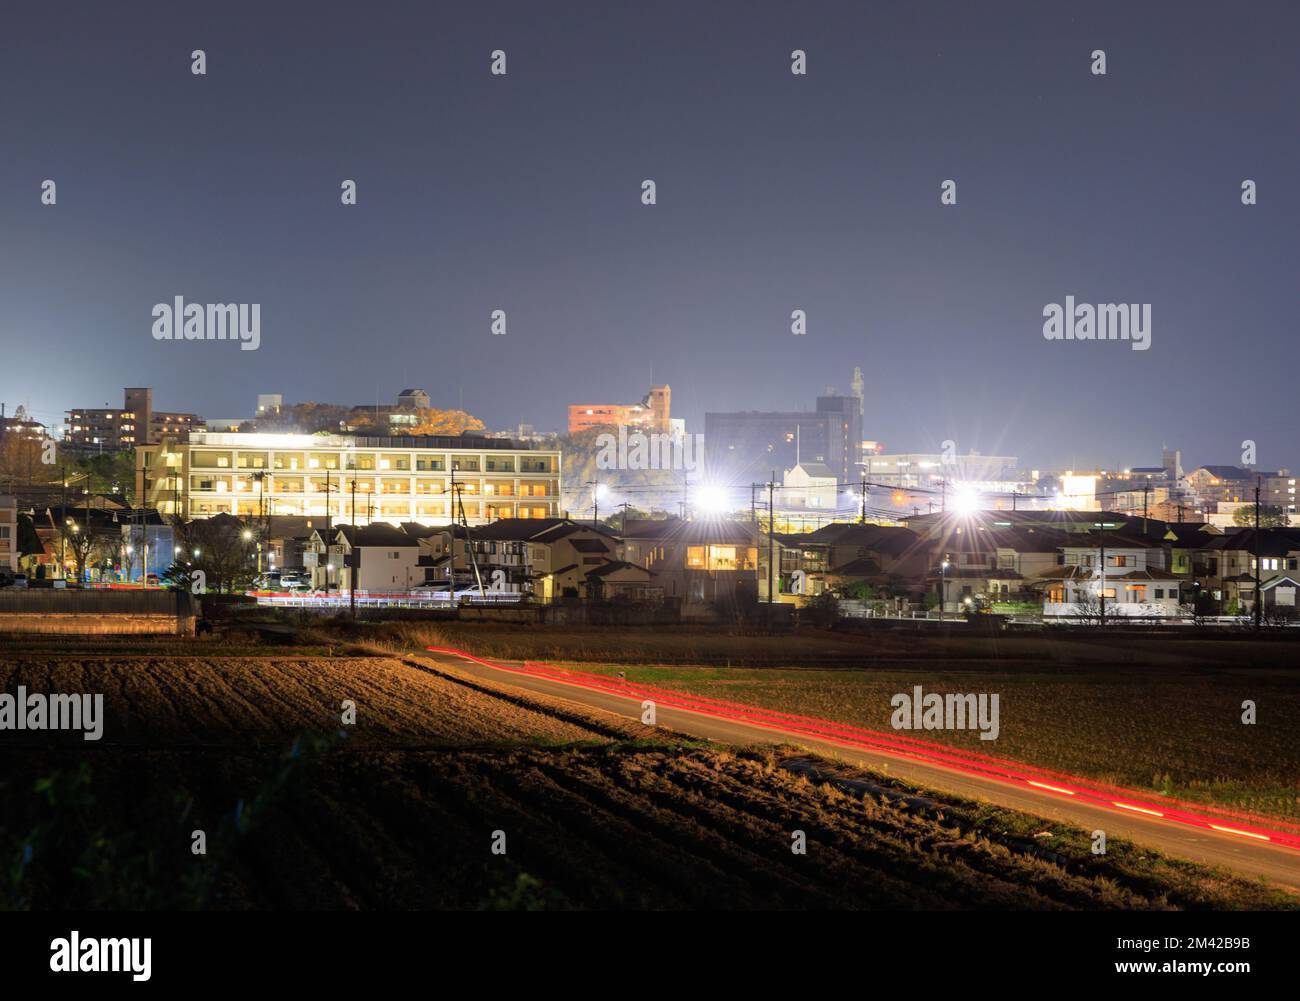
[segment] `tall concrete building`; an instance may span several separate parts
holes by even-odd
[[[844,487],[860,478],[862,435],[862,402],[855,396],[822,396],[817,398],[815,411],[806,412],[779,412],[751,411],[727,413],[705,413],[705,465],[709,479],[721,484],[738,485],[767,481],[774,470],[779,480],[800,462],[824,465]]]

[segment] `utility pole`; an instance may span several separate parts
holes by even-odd
[[[464,509],[462,495],[463,490],[457,492],[456,499],[460,515],[461,522],[464,529],[466,547],[480,593],[480,597],[485,599],[485,592],[475,553],[470,535],[468,522]],[[454,544],[454,524],[453,526],[453,546]]]
[[[327,468],[325,485],[326,535],[326,570],[325,591],[328,596],[330,589],[330,569],[331,559],[330,552],[332,544],[332,525],[330,499],[330,472]]]
[[[774,504],[775,470],[771,471],[771,479],[768,484],[769,504],[769,605],[775,601],[774,582],[775,578],[774,557]]]
[[[356,615],[356,578],[359,567],[358,545],[353,545],[351,555],[351,564],[349,568],[349,592],[351,616],[355,621]],[[358,530],[356,520],[356,480],[355,475],[351,480],[351,518],[354,540],[358,538]],[[408,578],[408,593],[409,591],[409,576]]]
[[[1105,625],[1105,603],[1106,597],[1105,593],[1106,573],[1104,534],[1099,536],[1100,552],[1100,585],[1099,589],[1100,603],[1100,624],[1103,629]]]
[[[62,461],[62,490],[60,514],[62,521],[60,528],[60,564],[59,575],[62,579],[66,574],[66,548],[67,518],[66,514],[67,500],[66,457]]]
[[[946,571],[949,565],[948,555],[946,552],[941,555],[941,585],[939,597],[939,601],[940,619],[942,623],[946,618]]]
[[[1017,507],[1017,502],[1018,492],[1013,490],[1012,495],[1012,511],[1016,513]]]
[[[1143,503],[1143,534],[1145,535],[1147,531],[1148,509],[1148,499],[1150,487],[1149,482],[1143,485],[1144,502]]]
[[[860,485],[861,493],[860,497],[861,503],[859,522],[861,524],[865,524],[866,508],[866,494],[867,486],[864,472],[862,476]]]
[[[454,553],[456,518],[456,497],[455,468],[449,455],[448,464],[450,478],[449,489],[449,505],[448,509],[449,519],[448,575],[448,599],[454,606]]]
[[[1257,484],[1255,488],[1255,528],[1253,537],[1254,563],[1254,626],[1257,631],[1261,628],[1263,604],[1261,591],[1259,535],[1260,531],[1260,497],[1262,477],[1257,477]]]
[[[91,546],[90,539],[90,477],[87,473],[86,482],[86,486],[82,486],[82,493],[86,499],[86,564],[90,563],[90,557],[91,553],[95,549]],[[82,568],[82,576],[90,577],[90,567]],[[1261,510],[1257,503],[1254,510]],[[1258,498],[1258,490],[1256,494]]]
[[[586,485],[592,486],[593,498],[593,527],[598,521],[598,480],[586,481]]]
[[[269,552],[270,540],[266,514],[265,495],[265,471],[260,470],[253,473],[253,477],[257,481],[259,490],[258,513],[258,572],[260,577],[262,570],[262,551],[264,543]]]
[[[625,536],[626,534],[627,523],[629,502],[625,500],[620,506],[622,507],[621,534]]]

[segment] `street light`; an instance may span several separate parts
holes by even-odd
[[[729,500],[728,493],[722,486],[711,483],[706,483],[699,488],[696,495],[696,507],[707,515],[719,515],[727,511]]]
[[[940,612],[941,621],[945,620],[946,584],[946,572],[950,565],[946,554],[941,562]]]
[[[975,491],[967,487],[961,487],[954,493],[953,505],[958,514],[965,516],[970,515],[980,509],[980,497]]]

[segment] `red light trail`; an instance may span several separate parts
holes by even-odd
[[[1206,804],[1194,804],[1173,799],[1145,800],[1143,793],[1010,760],[911,737],[677,691],[650,684],[630,682],[591,672],[558,668],[527,660],[518,668],[493,662],[454,648],[430,646],[429,651],[457,656],[496,670],[545,679],[585,689],[632,698],[650,699],[660,706],[752,725],[778,733],[809,736],[855,749],[877,750],[1016,787],[1028,786],[1070,799],[1146,815],[1187,826],[1253,839],[1300,850],[1300,825]]]

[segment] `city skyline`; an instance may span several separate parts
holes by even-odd
[[[1187,443],[1162,439],[1152,454],[1142,453],[1132,462],[1080,461],[1078,453],[1071,450],[1067,462],[1064,450],[1058,450],[1055,455],[1046,455],[1044,462],[1031,462],[1011,441],[1000,451],[984,449],[974,445],[956,448],[957,456],[1011,455],[1020,460],[1018,468],[1023,471],[1034,469],[1047,473],[1064,470],[1121,472],[1136,468],[1157,467],[1163,450],[1177,450],[1182,454],[1184,468],[1189,472],[1201,466],[1235,466],[1253,471],[1272,472],[1296,468],[1288,464],[1245,460],[1240,445],[1234,455],[1222,456],[1203,455],[1197,448],[1187,449]],[[872,436],[864,418],[863,443],[876,442],[880,447],[877,454],[942,454],[945,449],[945,441],[918,442],[914,440],[892,443]],[[51,432],[68,429],[66,416],[76,410],[91,410],[95,407],[65,407],[63,418],[52,424],[43,421],[37,413],[26,410],[26,415],[42,424]],[[223,420],[242,417],[254,422],[257,417],[255,405],[248,404],[244,413],[235,413],[236,408],[229,408],[220,415],[199,414],[205,420]],[[561,418],[549,427],[540,421],[521,420],[520,424],[532,426],[537,433],[565,436],[565,421]],[[284,406],[289,407],[299,403],[313,402],[364,408],[370,404],[330,400],[296,401],[285,399]],[[512,434],[519,428],[488,425],[487,434]],[[399,394],[395,392],[376,401],[380,407],[391,407]],[[814,414],[815,405],[792,407],[787,413]],[[16,406],[9,401],[0,400],[10,418],[15,415]],[[697,425],[687,425],[690,434],[702,434],[703,420]],[[764,412],[765,408],[747,407],[733,413]],[[456,409],[455,404],[448,408],[437,400],[432,400],[434,409]],[[105,401],[105,408],[121,409],[110,401]],[[641,399],[640,395],[628,394],[628,399]]]

